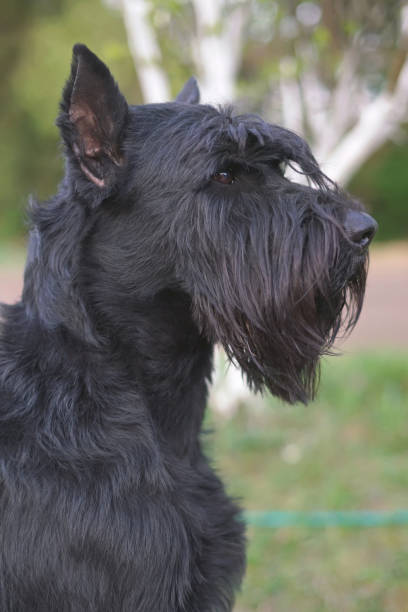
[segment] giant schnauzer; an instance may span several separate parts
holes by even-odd
[[[58,119],[66,153],[66,170],[57,195],[45,204],[31,204],[31,230],[22,301],[2,308],[0,358],[0,611],[4,612],[220,612],[230,610],[245,567],[244,527],[237,507],[227,496],[202,451],[200,437],[215,342],[222,343],[230,359],[239,364],[254,391],[266,388],[287,402],[306,401],[315,392],[320,355],[329,352],[338,330],[354,326],[363,303],[368,247],[377,223],[323,174],[305,142],[299,136],[253,115],[236,115],[231,109],[200,105],[198,87],[192,78],[173,103],[129,106],[103,63],[83,45],[76,45]],[[284,176],[283,165],[290,164],[308,180],[298,185]]]

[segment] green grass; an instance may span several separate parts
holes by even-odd
[[[241,498],[241,506],[251,510],[394,510],[408,508],[408,353],[345,356],[327,359],[323,365],[321,388],[317,400],[308,406],[287,406],[269,397],[265,399],[265,409],[244,407],[229,421],[213,414],[209,421],[215,432],[207,441],[208,450],[231,495]],[[264,612],[404,612],[408,610],[408,527],[347,528],[343,527],[318,528],[288,527],[279,529],[249,527],[248,568],[242,592],[237,603],[237,610],[256,610]]]
[[[22,241],[8,242],[0,242],[0,269],[5,270],[3,269],[16,270],[22,269],[26,256],[26,250],[25,241],[21,240]]]

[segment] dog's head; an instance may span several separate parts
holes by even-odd
[[[240,365],[255,389],[267,386],[273,393],[289,401],[306,400],[314,393],[320,355],[329,352],[339,329],[352,329],[358,317],[363,301],[367,267],[367,248],[376,230],[376,222],[363,211],[363,207],[337,188],[321,171],[307,144],[296,134],[251,115],[234,116],[232,110],[200,105],[196,81],[190,80],[174,103],[129,107],[104,64],[83,45],[75,45],[71,76],[66,86],[58,122],[67,147],[69,182],[95,221],[93,249],[122,298],[140,292],[148,296],[167,288],[189,294],[193,318],[210,340],[222,343],[229,357]],[[295,166],[308,182],[307,186],[288,180],[283,172],[286,165]]]

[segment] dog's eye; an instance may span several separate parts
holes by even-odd
[[[222,184],[229,185],[235,182],[235,177],[231,170],[226,169],[228,170],[223,170],[215,173],[212,177],[212,180]]]
[[[282,176],[284,177],[287,166],[288,165],[286,161],[281,161],[275,160],[274,162],[273,160],[272,166],[275,171]]]

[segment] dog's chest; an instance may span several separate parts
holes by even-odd
[[[125,467],[117,465],[110,475],[107,469],[93,470],[92,477],[76,481],[55,471],[48,477],[33,478],[32,485],[14,492],[14,499],[2,498],[1,551],[0,578],[14,585],[14,592],[22,594],[27,587],[32,595],[34,585],[40,594],[44,575],[62,599],[68,596],[72,609],[61,602],[61,610],[83,609],[81,601],[94,601],[95,610],[147,611],[154,610],[158,612],[210,609],[193,607],[192,599],[202,581],[218,584],[229,580],[242,571],[244,552],[243,548],[242,525],[237,519],[237,509],[227,498],[220,483],[203,460],[196,468],[173,460],[172,472],[164,478],[157,474],[156,484],[136,475],[131,478]],[[48,610],[39,593],[38,603]],[[116,486],[120,477],[122,486]]]

